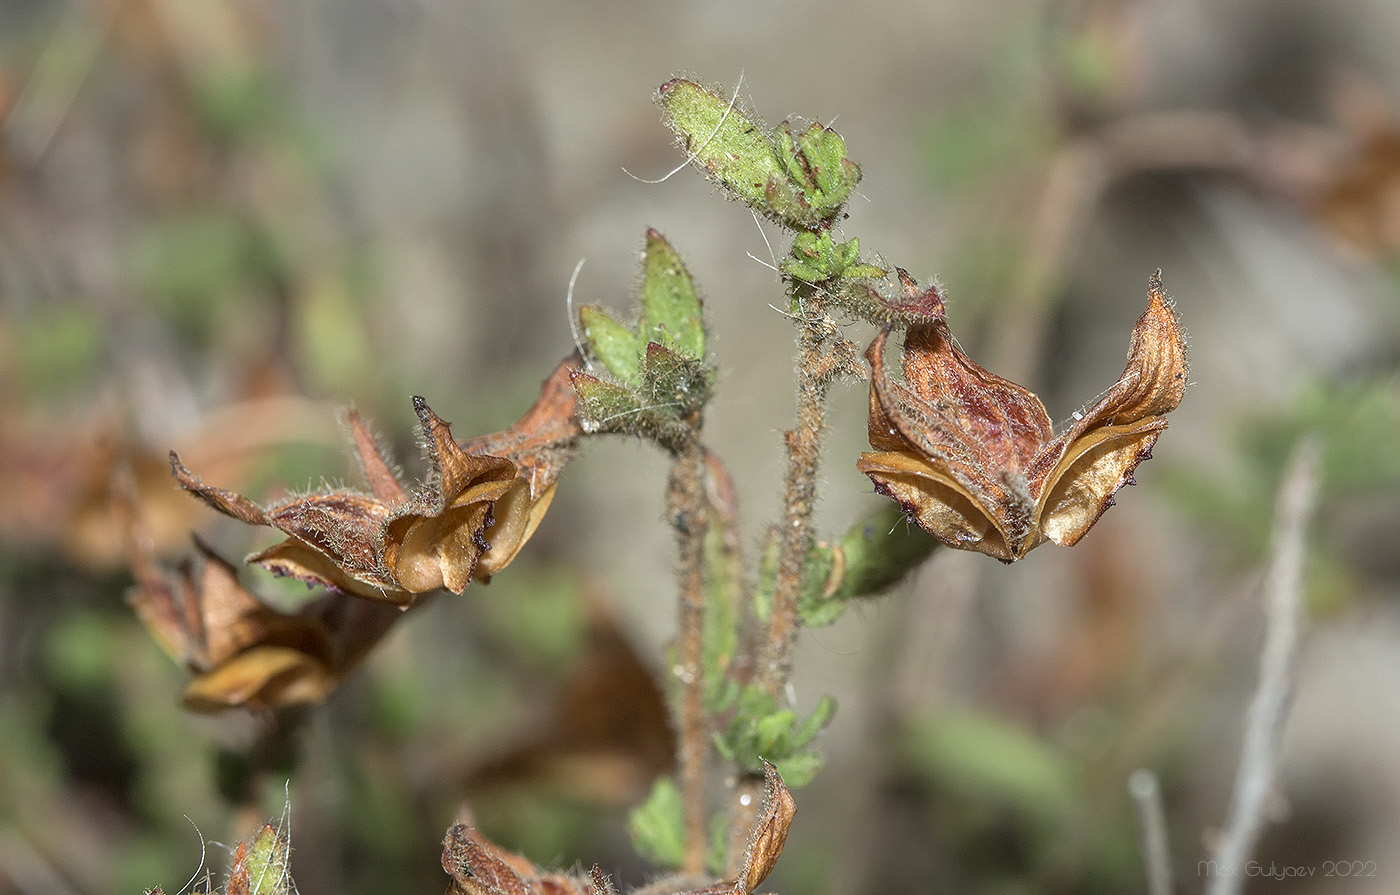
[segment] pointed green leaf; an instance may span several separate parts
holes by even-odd
[[[774,762],[785,784],[792,789],[804,787],[814,778],[824,763],[823,757],[816,753],[806,752],[795,754]]]
[[[590,352],[621,382],[634,386],[640,383],[640,363],[644,343],[633,329],[618,321],[601,308],[587,305],[579,310],[579,318]]]
[[[629,814],[628,825],[635,850],[657,866],[673,869],[679,868],[683,864],[685,856],[685,841],[683,807],[679,791],[673,779],[664,777],[657,779],[648,798]]]
[[[712,374],[710,368],[701,360],[678,353],[656,342],[649,342],[646,347],[641,370],[642,394],[654,410],[679,418],[701,410],[712,393]]]
[[[700,302],[689,273],[677,252],[658,231],[648,230],[644,260],[639,333],[642,339],[660,343],[692,358],[703,359],[705,350],[705,335]]]
[[[625,386],[584,373],[575,373],[572,378],[574,388],[580,399],[580,417],[586,432],[608,432],[619,431],[626,423],[627,417],[638,415],[643,403],[639,395]]]
[[[835,131],[814,122],[799,138],[798,143],[810,181],[821,198],[821,205],[843,205],[860,178],[859,168],[846,157],[847,148],[843,138]]]
[[[836,702],[830,695],[822,697],[818,704],[800,726],[794,729],[791,739],[792,748],[800,748],[808,743],[830,722],[836,711]]]
[[[859,167],[844,156],[844,142],[835,132],[815,124],[795,139],[787,122],[771,137],[761,122],[724,96],[685,79],[674,79],[659,87],[656,97],[668,124],[676,133],[694,165],[752,208],[789,228],[800,230],[829,229],[860,177]]]

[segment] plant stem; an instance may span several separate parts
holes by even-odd
[[[789,464],[785,477],[784,510],[780,521],[778,568],[767,635],[759,671],[761,685],[776,698],[782,691],[790,674],[793,648],[800,625],[798,605],[808,557],[813,542],[812,519],[816,497],[816,479],[820,456],[820,437],[823,429],[826,391],[834,372],[831,360],[823,351],[828,337],[837,334],[834,324],[825,314],[820,289],[798,282],[793,293],[802,312],[798,332],[797,419],[795,428],[785,433]]]
[[[704,701],[705,685],[703,673],[703,633],[705,613],[704,570],[704,544],[706,529],[703,486],[705,450],[698,440],[693,439],[678,452],[672,467],[667,497],[669,517],[676,533],[679,557],[679,621],[681,695],[677,721],[679,745],[678,753],[680,789],[684,807],[685,841],[684,872],[698,874],[704,870],[706,847],[706,765],[709,730]]]

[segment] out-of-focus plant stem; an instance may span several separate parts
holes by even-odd
[[[705,687],[703,657],[703,635],[705,611],[704,572],[704,547],[706,528],[704,500],[704,448],[695,438],[678,451],[672,467],[668,490],[668,515],[675,530],[678,544],[680,698],[678,716],[680,786],[684,808],[685,850],[683,869],[686,873],[700,873],[704,870],[706,848],[705,769],[709,738],[709,725],[704,703]]]

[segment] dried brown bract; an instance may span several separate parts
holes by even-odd
[[[132,568],[136,583],[128,598],[142,621],[165,650],[194,675],[181,697],[186,709],[211,713],[244,706],[261,712],[320,702],[353,670],[402,613],[394,606],[326,594],[293,613],[284,613],[267,605],[239,583],[234,567],[196,539],[200,561],[184,563],[178,571],[169,574],[154,563],[147,535],[132,515],[127,518]]]
[[[902,382],[889,377],[882,355],[889,329],[877,337],[866,352],[873,369],[868,436],[874,451],[863,453],[857,467],[871,477],[878,491],[898,501],[912,520],[951,547],[978,551],[1008,562],[1019,559],[1047,539],[1066,546],[1077,542],[1113,502],[1113,493],[1132,480],[1133,469],[1146,458],[1167,423],[1164,415],[1178,406],[1184,392],[1187,370],[1185,340],[1157,274],[1150,279],[1148,307],[1133,330],[1127,366],[1117,383],[1058,436],[1041,401],[1030,391],[983,369],[963,354],[943,320],[909,328],[905,345]]]
[[[171,454],[173,472],[182,486],[217,510],[247,523],[274,527],[289,537],[248,559],[272,572],[368,598],[407,606],[417,594],[444,588],[460,594],[473,578],[485,580],[509,564],[534,531],[552,499],[555,479],[571,455],[579,432],[568,374],[579,364],[576,355],[565,361],[545,383],[538,403],[511,429],[462,445],[453,439],[449,426],[419,398],[414,399],[432,469],[427,479],[412,492],[397,478],[362,418],[352,413],[349,421],[357,455],[371,493],[341,489],[316,492],[264,508],[232,491],[204,484]]]
[[[450,828],[444,842],[441,864],[451,879],[445,895],[614,895],[606,879],[597,868],[588,876],[544,872],[524,856],[507,851],[480,836],[472,827],[458,824]]]
[[[789,829],[796,810],[796,803],[774,765],[764,760],[765,778],[765,803],[757,824],[751,836],[742,871],[732,890],[735,895],[746,895],[755,890],[771,872],[783,850]]]

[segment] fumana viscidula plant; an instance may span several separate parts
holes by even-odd
[[[678,78],[661,85],[655,99],[689,162],[730,196],[793,234],[789,252],[779,263],[797,343],[795,425],[783,434],[787,458],[781,513],[751,557],[743,548],[737,503],[724,462],[705,440],[704,416],[717,382],[702,305],[681,255],[657,230],[647,230],[637,308],[630,316],[594,306],[579,309],[579,344],[544,381],[537,402],[508,430],[459,441],[422,398],[414,398],[429,467],[420,482],[403,482],[364,419],[350,413],[349,430],[366,490],[326,489],[265,505],[203,481],[171,454],[178,484],[222,514],[276,530],[284,537],[247,561],[325,590],[294,613],[276,609],[239,584],[235,568],[199,542],[200,561],[171,574],[157,567],[133,517],[134,606],[155,637],[193,676],[182,697],[193,711],[252,710],[273,722],[325,699],[401,617],[444,589],[455,594],[504,572],[543,520],[565,467],[584,439],[616,434],[651,441],[671,458],[665,504],[678,552],[678,616],[669,693],[678,746],[676,776],[660,779],[630,818],[636,848],[670,875],[652,891],[746,895],[760,885],[779,857],[796,807],[790,790],[811,781],[822,761],[812,742],[835,711],[828,697],[804,717],[788,704],[785,690],[800,629],[832,623],[852,600],[880,593],[926,559],[939,544],[1015,562],[1046,540],[1072,546],[1086,533],[1149,454],[1183,395],[1186,379],[1185,341],[1158,275],[1150,277],[1147,308],[1132,332],[1127,366],[1117,382],[1058,434],[1035,394],[976,365],[950,332],[942,291],[876,259],[837,229],[861,173],[839,133],[818,123],[768,126],[717,90]],[[837,381],[870,380],[869,452],[850,459],[891,502],[832,538],[813,528],[828,388]],[[552,874],[459,824],[447,832],[442,859],[451,892],[481,895],[607,895],[614,890],[605,873]],[[899,377],[886,364],[887,341],[903,334]],[[876,328],[865,351],[847,335],[863,323]]]

